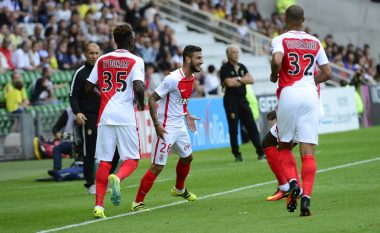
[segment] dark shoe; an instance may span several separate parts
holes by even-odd
[[[238,154],[234,154],[235,158],[235,162],[239,162],[243,161],[243,159],[240,152],[236,153]]]
[[[294,180],[289,183],[290,187],[289,195],[287,199],[287,208],[288,212],[293,212],[295,211],[297,207],[300,190],[299,185],[298,187],[297,181]]]
[[[309,198],[305,196],[304,195],[301,199],[301,210],[300,215],[301,217],[306,216],[311,216],[312,214],[311,215],[310,204],[310,198]]]
[[[243,160],[244,159],[240,156],[236,156],[235,158],[235,162],[242,162]]]
[[[260,155],[258,156],[258,160],[265,160],[266,158],[265,154]]]
[[[53,170],[48,170],[48,174],[51,176],[53,176],[61,169],[51,169]]]

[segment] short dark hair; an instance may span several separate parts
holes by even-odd
[[[113,30],[113,34],[114,40],[118,48],[129,49],[131,49],[133,44],[133,34],[132,27],[128,24],[124,23],[124,24],[117,25]]]
[[[190,57],[191,58],[194,52],[200,52],[203,50],[200,47],[192,45],[188,45],[184,48],[183,53],[183,63],[185,63],[185,61],[186,57]]]
[[[297,5],[290,5],[292,6],[288,7],[285,13],[287,19],[291,21],[293,23],[302,23],[304,19],[304,12],[303,8]]]
[[[209,73],[213,73],[215,70],[215,69],[214,65],[209,65],[208,67],[208,71]]]

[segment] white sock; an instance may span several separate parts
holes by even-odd
[[[101,208],[99,209],[104,210],[104,207],[97,205],[96,204],[95,208]]]
[[[284,183],[286,184],[280,185],[278,186],[279,190],[286,192],[289,191],[289,183]]]
[[[184,193],[185,189],[180,190],[176,188],[176,192],[179,194],[180,194]]]

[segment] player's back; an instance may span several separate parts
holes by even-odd
[[[280,72],[279,89],[290,86],[295,87],[315,87],[314,76],[314,71],[316,62],[324,64],[326,62],[321,53],[325,54],[322,46],[319,40],[313,36],[301,31],[289,31],[273,39],[272,45],[275,51],[283,52],[284,55]]]
[[[133,99],[134,101],[133,84],[134,79],[144,81],[144,64],[142,59],[132,54],[126,50],[119,49],[112,52],[108,53],[100,57],[97,62],[98,78],[99,89],[101,93],[101,103],[99,115],[98,125],[136,125],[136,120],[134,112]]]

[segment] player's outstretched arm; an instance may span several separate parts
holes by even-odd
[[[329,64],[328,63],[320,66],[321,72],[315,77],[315,81],[317,84],[320,83],[324,82],[328,80],[332,79],[333,75]]]
[[[144,86],[143,82],[139,80],[135,80],[134,82],[133,80],[133,88],[135,95],[136,101],[137,99],[137,104],[138,110],[143,111],[145,107],[144,100]]]
[[[149,109],[152,120],[158,137],[164,140],[164,135],[166,132],[162,125],[161,124],[158,120],[157,113],[156,102],[162,98],[155,92],[154,91],[150,97],[149,96],[148,103]]]
[[[276,83],[278,79],[278,75],[281,68],[283,56],[283,53],[279,52],[275,52],[272,56],[271,67],[271,73],[270,80],[274,83]]]

